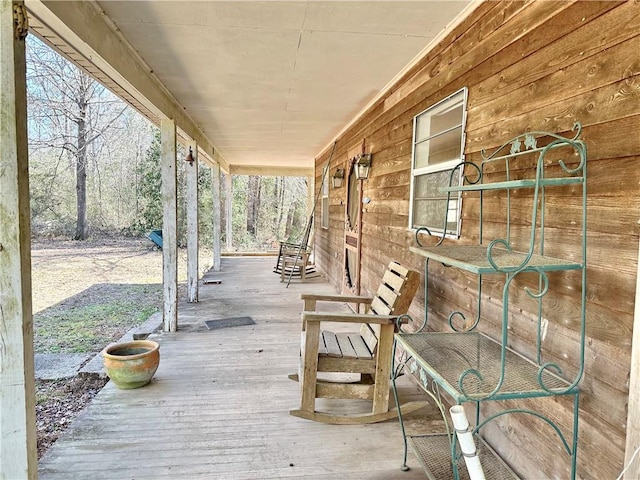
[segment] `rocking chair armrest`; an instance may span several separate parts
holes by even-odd
[[[362,296],[348,295],[341,295],[311,294],[301,294],[300,297],[303,300],[325,301],[330,302],[359,303],[357,304],[371,304],[374,298]]]
[[[385,325],[390,324],[394,324],[399,315],[386,315],[368,314],[346,313],[313,312],[312,312],[303,312],[302,317],[303,323],[312,322],[331,322],[354,323],[364,323]]]
[[[290,252],[288,253],[304,252],[308,252],[312,249],[310,247],[302,245],[288,244],[286,245],[282,245],[281,249],[283,253]]]

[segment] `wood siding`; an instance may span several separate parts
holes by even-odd
[[[637,2],[561,1],[507,2],[485,2],[421,60],[339,138],[329,173],[347,166],[347,148],[364,140],[367,152],[373,152],[372,175],[364,184],[364,195],[372,200],[364,206],[363,225],[362,294],[374,291],[390,259],[422,271],[423,261],[408,251],[414,240],[408,226],[413,116],[464,86],[469,87],[465,158],[478,161],[481,148],[488,151],[523,131],[542,130],[568,134],[575,121],[581,122],[588,149],[588,277],[587,334],[584,378],[581,384],[578,478],[616,478],[623,466],[630,359],[638,249],[638,213],[640,205],[640,6]],[[532,419],[509,415],[490,426],[490,440],[511,466],[525,478],[568,478],[568,462],[552,432]],[[549,324],[545,355],[575,371],[579,345],[575,313],[579,308],[579,274],[570,272],[553,278],[547,313]],[[446,319],[450,311],[476,312],[476,277],[433,265],[429,280],[430,329],[447,330]],[[339,289],[342,280],[345,187],[330,190],[329,229],[316,228],[315,248],[317,265]],[[579,249],[579,232],[567,223],[580,205],[568,189],[549,195],[548,244],[571,254]],[[517,293],[512,300],[510,338],[512,347],[526,355],[536,347],[531,333],[535,315],[524,295]],[[501,284],[488,277],[483,283],[481,330],[496,338],[501,316]],[[461,243],[476,243],[479,212],[477,197],[471,194],[464,196]],[[563,424],[570,422],[571,406],[565,398],[528,401],[547,410]],[[421,320],[424,306],[424,293],[419,291],[409,313]],[[320,154],[316,164],[317,185],[329,156],[330,149]],[[516,230],[527,231],[526,212],[515,209]],[[501,218],[495,217],[489,228],[500,228]],[[523,406],[520,401],[508,406]]]

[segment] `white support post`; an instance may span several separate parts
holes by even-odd
[[[178,327],[177,290],[177,184],[176,161],[176,126],[174,120],[161,120],[161,167],[162,187],[163,221],[162,231],[163,241],[163,330],[167,332],[176,332]]]
[[[212,185],[213,225],[213,262],[212,269],[217,272],[221,270],[221,207],[222,209],[220,190],[220,165],[216,162],[211,168]]]
[[[462,452],[467,469],[468,474],[471,480],[485,480],[485,475],[483,470],[469,423],[463,406],[459,405],[455,405],[450,408],[450,412],[456,436],[458,440],[461,452]]]
[[[232,176],[230,172],[226,177],[226,216],[226,247],[228,252],[232,252],[232,198],[233,194],[232,187]]]
[[[198,239],[198,149],[196,141],[192,141],[187,146],[193,159],[193,162],[186,162],[186,203],[187,225],[187,294],[189,303],[193,303],[198,302],[198,250],[199,248]]]
[[[637,267],[635,300],[634,321],[632,340],[628,403],[627,412],[626,447],[624,464],[627,469],[624,474],[624,479],[627,480],[640,478],[640,452],[635,451],[640,448],[640,261]],[[638,257],[640,260],[640,244],[639,249]]]
[[[318,217],[318,211],[315,210],[315,203],[316,199],[315,194],[315,176],[310,174],[307,178],[308,191],[307,194],[307,218],[311,220],[311,215],[314,215],[312,229],[309,236],[308,241],[307,247],[311,248],[314,253],[313,263],[315,263],[315,233],[316,217]]]
[[[27,33],[26,14],[23,2],[1,1],[0,6],[0,110],[2,126],[0,130],[0,478],[37,479],[37,463],[32,306],[31,300],[30,216],[28,166],[25,60],[25,38]]]
[[[310,217],[314,211],[315,191],[315,178],[312,174],[306,177],[308,187],[307,198],[307,217]]]

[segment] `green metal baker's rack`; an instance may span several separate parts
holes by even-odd
[[[556,435],[567,455],[571,478],[575,480],[578,439],[579,384],[584,372],[586,293],[586,145],[580,138],[582,125],[575,123],[572,138],[546,132],[530,132],[515,137],[488,155],[483,151],[481,163],[461,162],[451,173],[449,187],[442,190],[449,196],[463,192],[478,192],[480,206],[478,244],[461,245],[445,241],[444,233],[434,246],[423,246],[419,239],[426,229],[416,231],[417,246],[410,251],[425,258],[425,313],[423,324],[415,333],[396,333],[393,389],[397,399],[395,379],[404,369],[413,373],[441,411],[447,430],[441,434],[407,435],[401,411],[399,417],[405,444],[403,469],[406,469],[408,444],[412,448],[430,479],[469,479],[462,455],[445,410],[445,398],[449,404],[469,404],[474,407],[473,432],[486,478],[518,478],[483,438],[483,427],[500,417],[507,415],[529,415],[542,422]],[[553,284],[549,276],[565,274],[570,271],[578,271],[580,287],[575,293],[580,296],[578,318],[569,323],[576,325],[578,341],[571,374],[566,373],[557,362],[545,360],[545,340],[550,334],[543,304]],[[477,275],[477,311],[472,319],[460,311],[450,313],[448,320],[451,330],[446,332],[428,332],[428,283],[430,262],[436,262]],[[581,238],[580,249],[571,249],[557,242],[545,241],[547,216],[558,211],[558,205],[548,208],[547,197],[551,191],[574,197],[581,196],[581,204],[568,224]],[[510,317],[509,303],[516,289],[522,291],[533,302],[536,345],[525,355],[509,347]],[[482,416],[482,402],[548,397],[569,396],[573,401],[572,425],[563,425],[545,412],[528,408],[505,409]],[[502,275],[502,318],[494,319],[500,333],[493,338],[478,329],[483,319],[483,278],[487,275]],[[504,230],[497,238],[485,242],[484,221],[487,195],[503,206]],[[523,218],[516,223],[512,219],[516,200],[530,206],[530,232],[522,233]],[[462,170],[461,185],[454,185],[454,180]]]

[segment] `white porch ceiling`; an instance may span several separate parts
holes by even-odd
[[[312,166],[314,157],[408,64],[450,25],[472,2],[464,0],[448,1],[148,1],[99,1],[98,5],[171,94],[182,106],[232,168],[275,167],[299,168]]]

